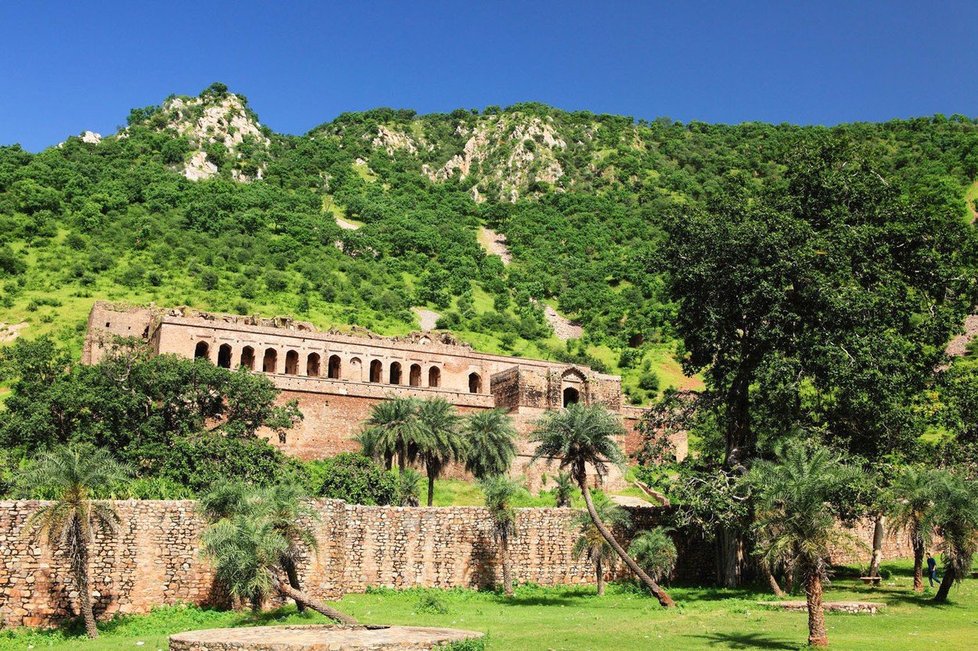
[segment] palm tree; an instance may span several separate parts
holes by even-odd
[[[652,529],[643,531],[634,538],[629,547],[629,552],[650,576],[658,581],[667,579],[675,567],[677,559],[677,551],[674,543],[668,534],[669,530],[663,527],[657,527]]]
[[[95,489],[110,485],[127,477],[127,469],[114,460],[108,451],[86,444],[69,444],[42,454],[24,476],[25,484],[50,492],[55,500],[39,509],[28,520],[26,532],[32,540],[42,539],[53,550],[61,549],[68,561],[79,596],[80,608],[88,638],[98,638],[90,591],[89,560],[95,532],[114,533],[120,520],[110,502],[91,500]]]
[[[419,473],[411,468],[407,468],[397,476],[397,492],[398,502],[400,506],[415,507],[420,506],[421,477]]]
[[[365,429],[356,437],[362,446],[365,455],[384,462],[387,469],[391,468],[393,457],[397,458],[399,471],[403,471],[415,458],[416,452],[414,445],[417,434],[417,401],[413,399],[394,397],[379,403],[372,408],[370,416],[365,423]]]
[[[639,577],[664,607],[672,607],[674,603],[667,593],[661,589],[627,553],[600,518],[595,509],[592,497],[587,484],[587,465],[591,464],[599,475],[604,474],[610,462],[622,468],[624,464],[624,455],[614,438],[625,436],[624,428],[618,420],[601,405],[587,406],[575,402],[562,410],[549,412],[539,421],[531,439],[538,444],[531,460],[546,459],[548,463],[556,459],[561,469],[569,469],[581,492],[596,528],[635,575]]]
[[[575,488],[573,480],[570,474],[566,472],[559,472],[555,478],[554,494],[555,506],[559,508],[568,508],[572,506],[572,494]]]
[[[606,564],[610,565],[615,557],[615,551],[594,524],[594,519],[586,512],[581,512],[576,520],[579,530],[579,535],[572,549],[575,557],[579,559],[585,556],[590,560],[595,568],[597,591],[598,596],[603,596],[605,592],[605,584],[604,577]],[[594,496],[594,507],[602,522],[611,527],[624,528],[630,526],[630,516],[625,510],[615,504],[601,492]]]
[[[434,486],[435,480],[450,462],[466,459],[466,445],[461,433],[461,420],[452,404],[441,398],[421,401],[416,413],[417,422],[415,444],[418,458],[424,465],[428,479],[427,496],[427,504],[430,508],[433,504]]]
[[[934,507],[934,473],[917,467],[908,466],[898,472],[890,489],[891,498],[890,515],[891,519],[889,527],[891,532],[905,531],[909,534],[914,555],[913,589],[917,592],[924,591],[923,576],[923,565],[925,550],[929,544],[932,536],[932,527],[930,523]]]
[[[465,468],[478,479],[505,474],[509,469],[516,454],[516,432],[509,417],[502,410],[494,409],[473,414],[466,421],[464,433],[468,449],[465,460]]]
[[[525,491],[520,484],[509,478],[501,475],[483,479],[479,482],[485,497],[485,504],[490,513],[493,524],[494,537],[498,541],[502,558],[503,582],[505,594],[509,596],[513,595],[511,558],[509,552],[509,540],[515,529],[515,522],[516,512],[512,505],[513,499]]]
[[[219,482],[210,492],[200,498],[199,507],[206,520],[212,524],[242,515],[247,515],[264,518],[287,543],[279,562],[280,568],[284,571],[291,588],[299,591],[301,587],[298,576],[298,564],[301,559],[303,546],[315,551],[318,545],[313,532],[307,523],[318,520],[319,513],[306,503],[302,489],[294,482],[284,481],[267,488],[255,488],[237,480]],[[299,612],[303,612],[305,608],[303,602],[296,601]]]
[[[280,577],[280,566],[283,556],[287,554],[290,543],[276,525],[274,519],[265,514],[253,512],[236,514],[213,523],[202,534],[203,551],[214,563],[217,578],[225,585],[233,598],[249,600],[256,611],[270,594],[277,593],[343,624],[352,626],[359,625],[355,619],[294,588]]]
[[[852,537],[836,528],[836,512],[830,504],[840,489],[854,481],[857,474],[823,448],[811,448],[797,444],[780,449],[775,461],[756,461],[748,479],[755,490],[757,519],[755,523],[761,560],[770,563],[786,558],[799,573],[805,583],[809,628],[809,644],[813,646],[828,646],[822,602],[823,582],[827,575],[827,559],[833,546]]]
[[[974,554],[978,551],[978,483],[966,479],[954,473],[942,471],[935,474],[933,485],[935,506],[932,517],[942,541],[941,545],[944,564],[944,575],[934,601],[940,603],[946,602],[951,585],[965,578],[970,570]]]

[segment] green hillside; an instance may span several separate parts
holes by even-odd
[[[791,150],[806,139],[832,137],[847,140],[878,167],[877,173],[918,197],[959,203],[962,219],[970,219],[978,172],[978,122],[958,115],[826,128],[750,123],[732,126],[565,112],[535,103],[428,115],[391,109],[345,114],[303,136],[278,135],[260,124],[244,98],[216,83],[196,98],[171,97],[160,105],[133,110],[123,131],[100,139],[87,134],[33,155],[16,146],[0,147],[0,340],[48,333],[78,351],[88,309],[97,298],[240,313],[289,314],[323,327],[360,325],[387,335],[419,328],[415,307],[440,314],[439,324],[483,350],[573,360],[622,374],[631,400],[642,403],[664,386],[696,386],[698,380],[683,378],[672,328],[674,308],[664,296],[658,247],[664,218],[703,204],[733,184],[765,185],[779,182]],[[543,312],[546,305],[583,326],[581,339],[558,339]],[[513,262],[507,265],[479,245],[481,226],[505,235]]]

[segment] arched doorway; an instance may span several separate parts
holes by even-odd
[[[470,373],[468,381],[469,389],[470,393],[482,393],[482,378],[478,373],[474,373]]]
[[[578,403],[580,400],[580,394],[577,388],[571,387],[566,387],[563,391],[563,407],[568,407],[569,405]]]
[[[321,371],[320,368],[321,364],[320,359],[320,355],[316,353],[310,353],[307,358],[306,369],[306,375],[312,377],[318,377]]]
[[[231,368],[232,356],[232,347],[228,344],[222,344],[219,349],[218,358],[218,366],[222,368],[229,369]]]
[[[428,387],[440,387],[440,369],[437,367],[430,367],[428,374]]]
[[[299,357],[297,351],[291,350],[287,352],[285,366],[285,374],[294,375],[298,374],[298,361]]]
[[[194,359],[205,359],[205,360],[209,358],[209,346],[207,342],[200,341],[196,344],[194,354]]]
[[[254,370],[255,358],[254,348],[246,345],[242,350],[240,360],[240,366],[241,366],[249,370]]]
[[[415,387],[421,387],[421,366],[417,364],[412,364],[410,367],[409,378],[409,382],[410,386]]]
[[[389,383],[393,385],[399,385],[401,382],[401,364],[398,362],[393,362],[390,367],[389,378]]]
[[[268,373],[277,373],[277,352],[274,348],[269,348],[264,352],[262,371]]]
[[[369,367],[369,382],[376,383],[382,382],[383,370],[383,363],[379,360],[372,360]]]
[[[330,355],[328,362],[328,378],[333,379],[341,379],[341,358],[337,355]]]

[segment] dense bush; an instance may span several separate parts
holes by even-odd
[[[398,504],[398,481],[396,475],[381,468],[372,460],[362,454],[354,453],[342,453],[324,460],[309,462],[306,467],[314,494],[321,497],[341,499],[354,504],[377,505]]]

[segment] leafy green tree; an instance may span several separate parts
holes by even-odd
[[[609,528],[604,524],[595,508],[587,480],[587,468],[590,464],[599,475],[604,474],[609,463],[622,467],[624,463],[624,456],[615,439],[625,435],[623,427],[619,421],[601,405],[586,406],[576,402],[563,410],[548,412],[538,423],[530,439],[538,444],[531,460],[557,461],[561,469],[569,470],[584,498],[587,508],[596,528],[629,568],[650,590],[663,607],[672,607],[674,603],[667,593],[634,561],[617,541]]]
[[[68,561],[79,597],[80,609],[89,639],[99,637],[93,610],[89,569],[95,532],[114,533],[120,520],[110,502],[92,500],[93,494],[98,490],[122,480],[128,475],[128,471],[114,460],[107,451],[84,444],[73,444],[59,447],[41,454],[25,473],[24,482],[38,490],[49,492],[55,499],[33,513],[28,521],[26,530],[33,539],[41,538],[54,552],[61,551]]]
[[[916,592],[923,592],[923,565],[925,550],[932,538],[932,520],[935,506],[934,473],[916,466],[906,466],[899,470],[889,490],[891,496],[889,528],[891,532],[904,531],[909,534],[914,556],[913,587]]]
[[[516,432],[509,417],[502,410],[495,409],[476,413],[467,418],[464,428],[464,436],[467,443],[467,452],[465,456],[465,468],[478,479],[505,474],[509,469],[516,455]]]
[[[424,465],[428,479],[427,496],[427,506],[433,506],[434,484],[449,462],[465,460],[468,448],[461,430],[462,422],[453,405],[445,400],[438,398],[421,401],[416,412],[416,437],[415,442],[418,460]]]
[[[480,480],[479,483],[484,495],[486,507],[489,511],[493,526],[493,533],[499,545],[502,562],[503,588],[506,596],[513,596],[512,560],[509,550],[510,539],[515,531],[516,512],[512,504],[515,498],[526,492],[517,481],[501,475],[494,475]]]
[[[669,530],[663,527],[658,527],[638,533],[629,546],[629,552],[650,576],[658,581],[667,580],[675,567],[678,558],[675,544],[668,534]]]
[[[952,472],[942,471],[934,477],[932,487],[935,505],[932,516],[932,520],[941,539],[942,557],[944,565],[944,575],[933,601],[940,603],[946,602],[952,585],[963,580],[971,569],[973,558],[978,549],[978,483]]]
[[[393,473],[385,471],[370,458],[358,453],[342,453],[327,459],[307,463],[306,468],[310,476],[310,485],[314,494],[321,497],[343,500],[355,504],[378,505],[398,504],[398,482]]]
[[[555,506],[559,508],[569,508],[572,504],[572,495],[575,489],[574,481],[570,473],[566,472],[559,472],[554,479],[554,491]]]
[[[389,470],[393,459],[397,458],[399,471],[403,473],[408,463],[413,462],[417,456],[416,440],[418,435],[417,401],[409,398],[392,397],[379,403],[372,408],[370,417],[366,420],[364,429],[357,437],[366,456],[382,461]]]
[[[813,448],[796,443],[785,447],[778,452],[774,461],[758,460],[750,471],[749,480],[754,490],[756,513],[755,527],[760,553],[764,560],[776,562],[786,559],[804,582],[808,612],[809,642],[810,646],[828,646],[823,605],[823,582],[827,576],[829,554],[834,545],[849,542],[852,537],[837,528],[837,511],[832,505],[839,492],[856,479],[856,472],[823,448]]]
[[[615,551],[601,533],[595,525],[594,521],[588,512],[583,512],[575,519],[578,527],[578,536],[572,549],[574,556],[579,559],[585,557],[591,562],[595,569],[597,592],[598,596],[603,596],[605,592],[605,574],[615,557]],[[623,529],[630,525],[631,518],[624,509],[616,505],[602,492],[594,497],[594,507],[601,521],[608,527]]]

